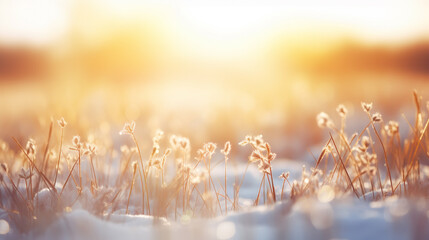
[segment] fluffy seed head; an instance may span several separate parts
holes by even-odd
[[[361,140],[361,144],[363,148],[364,147],[366,149],[368,149],[371,143],[369,137],[367,136],[363,136]]]
[[[257,162],[262,160],[263,158],[262,154],[258,151],[260,150],[254,150],[250,156],[249,159],[250,162]]]
[[[324,128],[333,126],[333,123],[330,118],[329,115],[324,112],[322,112],[318,114],[316,118],[318,126],[321,128]]]
[[[261,172],[269,174],[270,172],[270,168],[271,166],[268,161],[266,161],[262,159],[261,159],[258,165],[259,172],[260,170]]]
[[[220,151],[225,155],[228,155],[230,152],[231,148],[231,144],[228,140],[225,144],[224,149]]]
[[[61,117],[62,118],[57,121],[59,125],[61,128],[66,128],[64,127],[68,124],[67,123],[64,119],[65,118]]]
[[[216,148],[216,144],[215,144],[211,142],[208,143],[203,146],[203,147],[206,154],[207,155],[211,157],[214,153]]]
[[[34,140],[30,138],[27,143],[26,146],[26,151],[28,155],[32,155],[36,154],[36,144],[35,140]]]
[[[372,117],[372,121],[375,122],[381,122],[382,121],[382,117],[380,113],[376,112],[378,113],[373,114]]]
[[[119,133],[121,135],[128,134],[133,135],[135,130],[135,122],[133,121],[130,123],[125,123],[124,127],[123,128]]]
[[[399,132],[399,123],[395,121],[390,121],[389,120],[388,125],[385,126],[385,130],[389,136],[393,136],[397,133]]]
[[[338,113],[342,118],[346,117],[348,111],[344,105],[342,104],[340,104],[336,109],[336,110]]]
[[[371,111],[373,104],[372,102],[370,103],[361,102],[361,105],[364,111],[369,113]]]

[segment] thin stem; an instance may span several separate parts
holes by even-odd
[[[128,214],[128,209],[131,195],[135,179],[135,176],[136,172],[135,168],[134,168],[132,180],[130,188],[130,190],[128,198],[126,210],[126,214]]]
[[[141,153],[137,140],[133,132],[131,135],[135,144],[137,148],[140,160],[141,168],[141,169],[143,173],[144,183],[144,190],[146,191],[146,195],[148,210],[149,216],[150,214],[150,207],[149,196],[147,182],[147,176]],[[142,197],[144,200],[144,194],[142,193]],[[143,188],[142,186],[142,191],[143,193]]]
[[[225,156],[225,178],[224,182],[225,186],[224,190],[225,192],[225,213],[227,216],[227,161],[228,159],[226,155]]]
[[[56,184],[57,178],[59,170],[59,166],[62,152],[63,136],[64,131],[62,127],[61,126],[61,131],[60,144],[58,158],[56,169],[55,177],[54,182],[54,187]]]

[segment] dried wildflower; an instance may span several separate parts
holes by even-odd
[[[119,133],[121,135],[128,134],[133,135],[135,130],[135,122],[133,121],[130,123],[125,123],[124,127],[123,128]]]
[[[250,139],[251,137],[250,136],[246,136],[245,138],[246,139],[238,143],[240,146],[244,146],[250,143]]]
[[[80,136],[74,136],[72,142],[75,147],[77,147],[80,143]]]
[[[170,147],[169,149],[168,147],[161,158],[161,168],[164,168],[167,157],[170,155],[171,151]]]
[[[322,112],[318,114],[316,118],[318,126],[321,128],[332,127],[333,125],[333,123],[329,116],[329,115],[324,112]]]
[[[156,169],[161,169],[162,167],[161,168],[162,161],[160,159],[156,159],[154,160],[149,162],[149,167],[153,167],[151,166],[158,168]]]
[[[264,173],[270,174],[270,170],[271,166],[269,162],[262,159],[261,159],[258,165],[259,172],[260,171]]]
[[[366,149],[368,149],[371,143],[370,138],[367,136],[363,136],[361,140],[361,144],[363,148],[364,147]]]
[[[244,140],[239,143],[239,145],[244,146],[248,144],[252,144],[250,145],[255,149],[262,151],[266,151],[266,145],[262,135],[259,135],[254,137],[247,135]]]
[[[228,141],[227,141],[224,146],[224,149],[220,151],[225,155],[228,155],[230,153],[231,147],[231,143]]]
[[[184,150],[188,150],[190,147],[190,142],[188,138],[186,138],[182,137],[179,142],[180,143],[180,147]]]
[[[398,122],[394,121],[390,121],[389,120],[388,125],[385,126],[385,130],[389,136],[393,136],[399,132],[399,126]]]
[[[162,130],[158,129],[156,132],[155,137],[154,135],[153,141],[154,143],[158,143],[159,145],[159,142],[162,138],[164,136],[164,132]]]
[[[268,161],[270,162],[276,158],[276,154],[274,153],[269,153],[268,156]]]
[[[370,103],[361,102],[361,105],[364,111],[368,113],[371,111],[373,104],[372,102]]]
[[[252,162],[257,162],[263,160],[263,157],[259,150],[254,150],[250,156],[249,157],[249,161]]]
[[[376,112],[378,113],[373,114],[372,117],[372,121],[375,122],[381,122],[382,121],[382,117],[380,113]]]
[[[316,177],[320,175],[320,176],[323,175],[323,171],[319,169],[315,168],[311,168],[310,171],[311,169],[312,176]]]
[[[26,151],[27,155],[35,155],[36,153],[36,144],[35,140],[34,140],[30,138],[27,143],[26,146]]]
[[[93,144],[86,144],[86,148],[84,154],[89,155],[96,155],[97,151],[97,147]]]
[[[72,150],[80,151],[82,149],[83,145],[80,140],[80,136],[74,136],[72,140],[72,142],[73,146],[69,148]]]
[[[265,146],[261,146],[265,144],[264,143],[263,136],[261,135],[259,135],[255,137],[254,138],[253,142],[255,146],[265,148]]]
[[[202,149],[198,149],[196,153],[197,153],[197,156],[195,158],[198,162],[204,159],[205,155],[205,151]]]
[[[207,156],[211,157],[214,153],[217,146],[215,146],[217,145],[211,142],[208,143],[203,146],[203,150],[204,149],[206,156]]]
[[[167,148],[164,154],[164,156],[169,156],[170,155],[172,151],[171,148]]]
[[[267,160],[270,162],[276,158],[276,154],[271,152],[271,145],[270,147],[269,143],[265,143],[265,148],[267,152]]]
[[[171,145],[173,148],[174,149],[176,149],[178,145],[178,139],[176,138],[179,138],[175,135],[171,135],[169,140]]]
[[[336,109],[336,110],[341,117],[344,118],[346,117],[348,111],[344,105],[342,104],[340,104]]]
[[[151,154],[151,158],[155,156],[159,153],[159,145],[157,146],[153,146]]]
[[[174,150],[181,149],[185,151],[188,151],[190,148],[190,143],[189,139],[184,137],[173,135],[170,138],[170,143]]]
[[[24,179],[28,179],[33,176],[33,174],[30,170],[30,169],[25,170],[24,168],[21,168],[21,174],[20,172],[19,177]]]
[[[62,116],[60,120],[57,120],[58,123],[61,128],[66,128],[64,127],[68,124],[67,123]]]
[[[284,172],[278,177],[281,179],[287,180],[289,178],[290,172]]]

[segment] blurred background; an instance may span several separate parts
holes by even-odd
[[[281,157],[296,158],[306,153],[309,147],[327,139],[323,131],[317,128],[315,117],[321,110],[326,112],[339,122],[334,109],[342,102],[349,110],[348,127],[354,131],[367,123],[360,108],[360,101],[374,102],[375,109],[383,114],[384,120],[403,120],[401,112],[413,118],[412,90],[416,90],[428,100],[429,54],[429,2],[424,0],[402,1],[389,0],[348,2],[336,0],[272,1],[203,1],[83,0],[0,0],[0,137],[9,143],[12,135],[24,140],[30,137],[46,139],[51,119],[65,118],[69,123],[66,130],[67,138],[77,134],[87,138],[104,136],[117,146],[125,140],[117,134],[126,121],[136,120],[138,136],[149,143],[156,129],[162,129],[168,134],[188,136],[196,147],[210,140],[221,144],[228,139],[235,143],[248,134],[262,134]]]

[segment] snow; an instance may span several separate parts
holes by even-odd
[[[193,219],[188,223],[168,222],[165,218],[157,221],[152,217],[139,215],[111,215],[109,220],[96,217],[84,210],[78,210],[67,213],[49,227],[43,234],[36,236],[31,234],[24,237],[24,239],[56,239],[60,240],[85,239],[140,239],[144,236],[144,239],[351,239],[426,239],[429,235],[427,211],[428,207],[426,202],[414,202],[401,199],[391,199],[384,203],[380,202],[372,203],[349,198],[335,200],[330,203],[322,203],[315,199],[302,199],[295,203],[288,201],[270,206],[259,206],[243,212],[233,213],[212,219]],[[395,210],[403,208],[399,215]]]
[[[172,218],[155,218],[151,216],[125,214],[123,207],[113,213],[95,216],[91,213],[98,203],[88,195],[92,194],[88,189],[84,189],[81,198],[73,207],[71,212],[66,211],[56,220],[44,229],[24,234],[20,234],[13,226],[9,229],[10,220],[5,212],[0,212],[0,239],[45,239],[49,240],[98,239],[108,240],[119,239],[235,239],[347,239],[351,240],[368,239],[429,239],[429,202],[425,199],[407,199],[395,197],[390,197],[383,201],[370,201],[371,195],[367,195],[367,200],[358,199],[352,194],[337,197],[323,196],[308,198],[301,198],[296,201],[288,199],[271,205],[251,206],[256,196],[262,174],[253,166],[249,166],[240,194],[240,203],[249,206],[241,208],[239,212],[228,211],[228,215],[211,218],[192,217],[192,214],[186,215],[176,221]],[[274,180],[279,196],[281,189],[282,180],[277,177],[282,171],[291,171],[291,179],[299,179],[302,169],[302,162],[281,160],[273,162]],[[228,185],[232,185],[235,180],[235,176],[239,176],[240,181],[245,168],[245,164],[235,170],[227,171]],[[43,203],[47,209],[51,203],[51,194],[45,189],[36,194],[38,201]],[[220,164],[213,172],[213,178],[222,182],[225,174]],[[285,195],[289,195],[289,187],[285,187]],[[74,200],[75,193],[71,192],[70,198]],[[130,206],[130,212],[139,212],[134,210]],[[100,191],[109,191],[108,188]],[[311,166],[309,162],[307,169]]]

